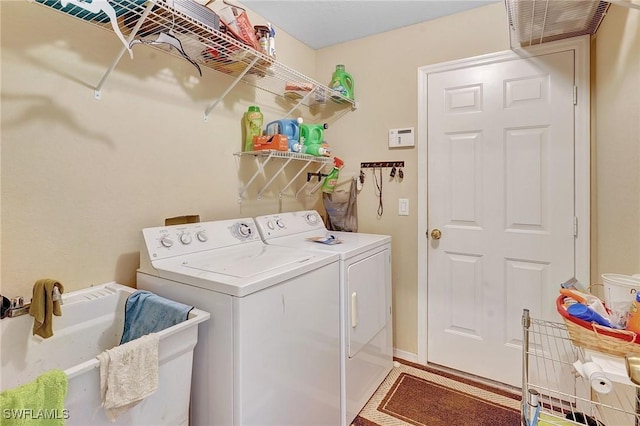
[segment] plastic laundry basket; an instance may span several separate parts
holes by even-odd
[[[618,274],[606,273],[601,275],[603,281],[604,291],[604,300],[607,306],[611,307],[618,302],[627,302],[628,300],[629,306],[633,301],[637,292],[640,291],[640,277]]]

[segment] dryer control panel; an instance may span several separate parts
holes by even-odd
[[[261,240],[254,221],[250,218],[185,224],[159,227],[148,228],[142,229],[143,246],[141,250],[147,251],[150,261],[176,256],[194,253],[209,250],[243,244],[250,242],[260,242]]]
[[[266,241],[270,239],[292,235],[310,231],[317,230],[320,236],[327,232],[322,219],[317,211],[313,210],[308,211],[289,212],[283,213],[256,217],[255,221],[262,238]]]

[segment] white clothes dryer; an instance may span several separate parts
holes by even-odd
[[[191,411],[191,425],[206,426],[246,426],[319,425],[334,426],[340,424],[340,335],[339,312],[339,255],[330,253],[266,245],[260,238],[252,218],[196,223],[143,229],[137,287],[211,312],[211,319],[199,331],[199,340],[194,352]]]
[[[267,244],[293,248],[301,253],[311,251],[337,254],[340,258],[340,315],[342,327],[341,334],[341,412],[341,425],[349,425],[364,406],[393,367],[391,271],[391,237],[386,235],[327,231],[317,211],[301,211],[262,216],[254,218],[263,239]],[[325,239],[332,235],[334,244],[324,244],[316,241]]]

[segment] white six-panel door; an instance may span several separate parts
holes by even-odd
[[[428,78],[428,232],[438,229],[442,233],[440,239],[430,238],[428,244],[428,362],[437,364],[518,386],[521,379],[521,308],[530,308],[533,317],[554,319],[554,302],[560,283],[574,276],[574,51],[568,51],[430,74]]]

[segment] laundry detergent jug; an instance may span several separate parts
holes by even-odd
[[[345,65],[336,65],[336,69],[333,74],[331,82],[329,85],[330,89],[338,95],[332,94],[331,98],[337,102],[345,102],[339,95],[352,100],[354,99],[354,82],[352,76],[345,71]]]
[[[322,124],[300,124],[300,140],[302,144],[307,145],[321,144],[324,140],[324,130],[328,128],[327,122]]]
[[[289,150],[293,152],[293,146],[299,142],[300,136],[300,126],[304,120],[300,117],[296,119],[284,119],[273,121],[267,124],[265,133],[268,135],[274,135],[279,134],[286,135],[288,139]]]

